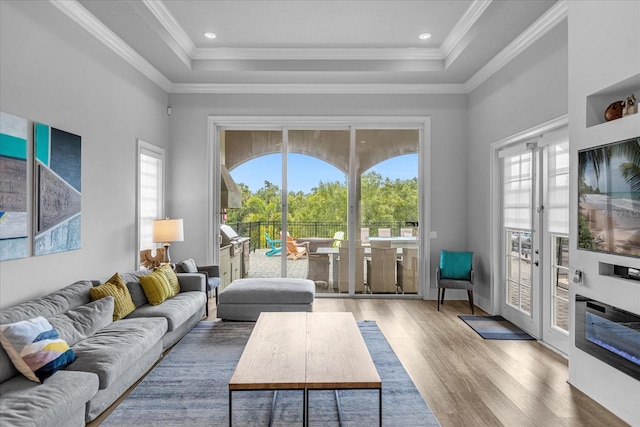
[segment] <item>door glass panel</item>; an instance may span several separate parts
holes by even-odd
[[[506,239],[505,246],[506,262],[505,266],[506,292],[506,303],[511,306],[528,314],[531,314],[532,290],[532,220],[531,216],[532,206],[532,154],[528,152],[523,154],[508,156],[503,159],[503,219]]]
[[[233,198],[225,199],[225,187],[221,188],[221,203],[220,222],[228,225],[240,236],[250,238],[250,252],[234,256],[231,250],[225,247],[224,239],[221,240],[220,259],[220,274],[222,286],[239,277],[282,277],[282,245],[280,241],[280,235],[282,219],[281,207],[282,181],[282,132],[269,130],[227,130],[221,132],[221,166],[228,171],[233,182],[222,183],[222,186],[232,187],[234,182],[242,194],[240,205],[227,206],[227,200],[233,203]],[[241,271],[243,257],[249,267]]]
[[[338,262],[342,261],[344,267],[347,259],[339,257],[339,249],[347,233],[347,179],[349,164],[349,152],[350,130],[288,130],[287,176],[287,225],[290,241],[287,245],[287,277],[308,278],[316,283],[316,293],[336,293],[340,291],[338,287]],[[342,292],[347,292],[349,287],[343,287]]]
[[[553,256],[552,275],[552,326],[560,329],[568,334],[569,324],[569,250],[569,238],[565,236],[552,236],[552,243]]]
[[[362,291],[375,294],[418,294],[418,208],[419,204],[418,163],[419,131],[415,129],[357,129],[356,134],[356,234],[356,256],[362,251],[364,259],[356,258],[356,293],[364,281]]]

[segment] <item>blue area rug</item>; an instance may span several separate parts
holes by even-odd
[[[505,319],[501,316],[461,316],[457,316],[466,323],[484,339],[501,340],[534,340],[534,338],[522,330]]]
[[[235,322],[199,322],[103,422],[101,426],[228,426],[228,383],[255,323]],[[383,425],[409,427],[440,425],[374,321],[357,323],[383,382]],[[343,426],[378,426],[378,392],[369,390],[339,391]],[[273,392],[236,392],[233,398],[233,414],[234,426],[267,426],[271,410]],[[338,415],[334,391],[311,391],[309,399],[309,426],[338,426]],[[280,391],[274,414],[274,426],[302,425],[302,391]],[[326,360],[330,364],[339,364],[341,360]]]

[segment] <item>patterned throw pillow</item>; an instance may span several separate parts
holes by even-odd
[[[159,305],[167,299],[173,296],[173,290],[167,279],[165,274],[161,270],[156,270],[150,274],[140,277],[139,280],[147,299],[151,305]]]
[[[76,356],[65,341],[59,338],[59,334],[44,317],[40,316],[32,319],[0,326],[0,342],[9,356],[17,370],[21,372],[25,377],[34,382],[41,383],[57,371],[67,366],[76,360]]]
[[[124,318],[136,309],[129,291],[125,282],[119,274],[116,273],[102,285],[90,289],[90,296],[92,301],[98,300],[107,296],[113,296],[114,302],[113,320],[115,321]]]
[[[172,289],[173,293],[171,296],[174,296],[180,293],[180,287],[178,279],[174,271],[169,264],[164,264],[159,267],[155,269],[160,271],[164,274],[168,281]]]

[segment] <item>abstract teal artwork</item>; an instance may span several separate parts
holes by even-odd
[[[35,215],[34,252],[35,256],[80,249],[81,243],[81,137],[40,123],[34,123],[34,149]]]
[[[4,112],[0,112],[0,171],[3,171],[0,175],[0,261],[23,258],[28,255],[27,180],[27,120]]]

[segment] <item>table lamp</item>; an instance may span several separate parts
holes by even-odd
[[[164,263],[167,263],[173,266],[171,262],[169,251],[170,243],[172,242],[184,240],[183,227],[183,219],[173,219],[168,218],[155,220],[154,219],[152,228],[153,232],[153,242],[158,243],[162,243],[165,250]]]

